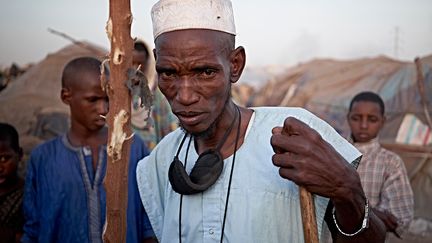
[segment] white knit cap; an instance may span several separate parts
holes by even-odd
[[[232,5],[230,0],[159,0],[153,7],[151,12],[153,25],[153,34],[155,39],[163,33],[177,30],[190,29],[207,29],[220,31],[235,35],[236,33]]]

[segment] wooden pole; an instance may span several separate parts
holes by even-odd
[[[107,150],[108,154],[107,169],[104,184],[106,191],[106,221],[105,230],[103,234],[103,241],[109,243],[119,243],[126,242],[126,220],[128,172],[129,157],[131,140],[128,139],[131,133],[130,123],[131,105],[131,98],[130,93],[125,84],[126,80],[128,80],[127,71],[132,65],[132,57],[133,41],[130,35],[132,18],[130,6],[130,0],[110,0],[109,5],[109,19],[107,23],[106,30],[111,43],[110,60],[110,76],[109,81],[105,87],[109,97],[110,106],[108,116],[108,130],[109,136]]]
[[[432,129],[432,120],[429,111],[427,103],[427,100],[425,96],[425,87],[424,82],[425,84],[423,73],[422,64],[420,58],[416,57],[414,61],[415,61],[417,76],[417,85],[420,96],[421,101],[423,110],[426,120],[426,122],[430,129]]]
[[[304,242],[309,243],[317,243],[319,242],[317,226],[315,211],[314,202],[312,194],[304,188],[303,187],[299,187],[300,199],[300,203],[302,219],[304,235]]]

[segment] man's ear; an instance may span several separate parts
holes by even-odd
[[[246,58],[245,50],[242,46],[238,46],[235,50],[231,52],[230,58],[231,66],[231,70],[230,79],[231,83],[234,83],[238,81],[242,73],[245,66]]]
[[[60,94],[62,102],[67,105],[71,104],[70,103],[71,94],[71,90],[68,88],[63,87],[61,90],[61,94]]]
[[[153,52],[153,56],[156,61],[157,55],[156,54],[156,50],[154,47]],[[148,58],[149,60],[151,59],[149,58]]]

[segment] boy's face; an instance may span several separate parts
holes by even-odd
[[[374,102],[366,101],[358,101],[353,104],[351,110],[348,114],[348,123],[350,127],[352,136],[355,142],[361,142],[359,143],[367,142],[375,138],[378,134],[380,130],[383,126],[385,121],[385,117],[381,113],[380,105]]]
[[[21,154],[11,148],[10,143],[11,142],[7,141],[0,140],[0,186],[3,186],[8,184],[8,182],[17,177],[17,170],[18,162],[19,162],[21,158]]]
[[[95,131],[99,130],[105,126],[106,120],[100,116],[106,116],[108,112],[108,95],[101,89],[100,76],[97,72],[85,72],[78,75],[79,81],[77,81],[68,88],[67,91],[62,91],[62,100],[70,107],[72,124],[73,123],[89,131]]]

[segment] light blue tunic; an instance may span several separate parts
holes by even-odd
[[[357,150],[326,123],[304,109],[296,108],[266,107],[268,108],[253,108],[256,117],[249,123],[249,130],[242,145],[237,151],[224,233],[224,242],[242,243],[283,242],[304,242],[302,225],[300,212],[298,188],[296,184],[280,177],[277,167],[273,165],[271,158],[274,153],[270,143],[271,131],[274,126],[282,126],[286,117],[291,116],[298,118],[319,132],[324,139],[328,142],[349,162],[353,161],[361,155]],[[149,156],[140,161],[137,168],[137,179],[142,201],[156,235],[160,242],[165,243],[178,242],[180,195],[173,191],[168,179],[168,170],[184,134],[182,130],[177,129],[162,140]],[[225,202],[232,162],[232,156],[224,160],[224,170],[216,183],[203,193],[183,197],[182,212],[182,242],[192,243],[211,242],[219,242],[220,238],[225,206]],[[318,228],[320,234],[328,199],[316,196],[315,201]],[[189,173],[198,156],[192,142],[188,157],[187,172]],[[185,145],[179,155],[180,160],[184,162],[186,147]]]

